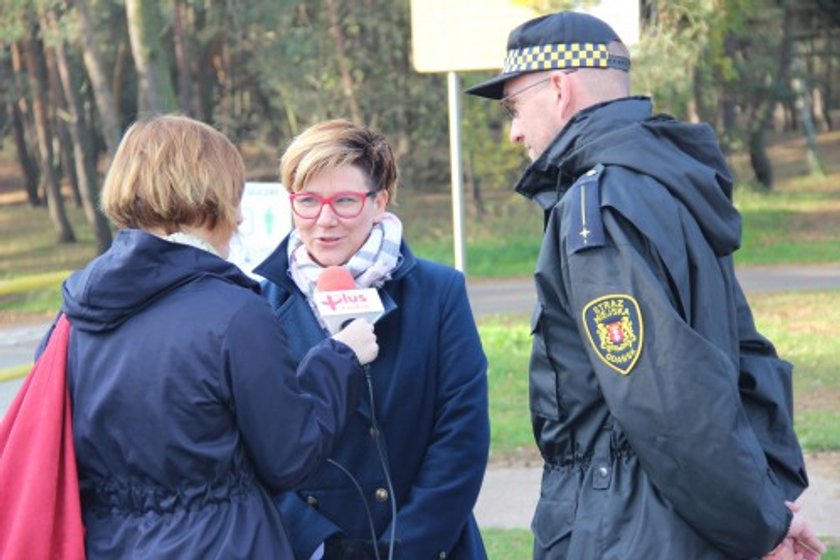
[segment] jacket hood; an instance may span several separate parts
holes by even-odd
[[[62,311],[67,315],[74,327],[89,331],[106,331],[116,327],[150,303],[182,285],[209,276],[259,292],[259,285],[233,264],[203,250],[183,244],[166,241],[143,231],[126,229],[118,232],[110,248],[82,269],[73,273],[62,285],[64,301]]]
[[[717,255],[728,255],[739,247],[741,234],[741,217],[732,204],[732,178],[712,128],[707,124],[682,123],[667,115],[652,116],[651,100],[643,97],[630,97],[595,105],[575,115],[544,153],[530,165],[516,187],[516,191],[533,200],[546,191],[556,191],[558,197],[570,187],[578,177],[598,164],[620,166],[654,178],[668,189],[692,214]]]

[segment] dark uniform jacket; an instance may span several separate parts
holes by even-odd
[[[393,522],[396,526],[395,558],[400,560],[457,559],[483,559],[487,557],[472,511],[481,485],[489,453],[489,429],[486,370],[487,364],[469,304],[463,275],[451,268],[415,258],[405,243],[400,247],[401,259],[391,278],[379,291],[386,313],[374,324],[380,351],[370,370],[374,402],[365,393],[330,457],[353,475],[363,491],[361,496],[346,474],[334,464],[325,464],[296,490],[279,496],[277,504],[289,531],[296,557],[305,560],[331,534],[350,539],[372,540],[365,506],[369,507],[378,539],[389,540]],[[255,270],[270,282],[264,288],[266,297],[284,324],[296,326],[290,334],[290,349],[294,357],[300,357],[326,336],[306,299],[288,275],[287,240]],[[395,492],[397,517],[393,520],[388,489],[374,441],[373,412],[378,422],[380,440]]]
[[[532,323],[534,341],[530,370],[533,431],[545,463],[540,500],[533,521],[536,558],[606,559],[708,559],[761,557],[783,539],[792,516],[783,501],[795,499],[807,485],[803,459],[792,425],[791,365],[777,358],[774,347],[756,331],[749,308],[733,272],[732,253],[740,244],[740,217],[731,202],[732,181],[710,126],[682,124],[666,116],[653,116],[646,98],[627,98],[588,108],[573,118],[544,153],[528,169],[515,189],[538,203],[545,211],[545,234],[535,273],[539,301]]]
[[[269,495],[294,486],[324,460],[363,387],[363,372],[350,348],[331,339],[315,347],[296,369],[282,327],[258,291],[258,285],[230,263],[198,248],[165,241],[138,230],[120,230],[110,249],[64,283],[64,311],[72,323],[67,368],[88,558],[177,559],[194,558],[291,559],[288,535]]]

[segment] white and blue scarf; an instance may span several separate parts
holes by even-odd
[[[343,265],[351,274],[358,288],[378,288],[391,278],[391,274],[401,262],[400,248],[402,237],[402,223],[396,215],[385,211],[380,222],[374,224],[369,237],[357,252]],[[295,228],[290,235],[288,245],[289,272],[295,283],[310,302],[323,267],[312,259],[303,243],[297,230]]]

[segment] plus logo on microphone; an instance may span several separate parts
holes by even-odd
[[[368,300],[363,292],[359,291],[355,293],[352,291],[342,291],[340,292],[327,292],[321,300],[321,303],[329,307],[332,311],[336,311],[340,307],[344,308],[351,307],[355,308],[358,305],[363,305],[368,303]]]

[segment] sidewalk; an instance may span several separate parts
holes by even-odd
[[[485,528],[491,527],[509,529],[529,529],[531,520],[539,494],[541,466],[517,468],[491,468],[487,470],[477,504],[474,511],[480,527]],[[840,453],[805,456],[811,485],[798,501],[815,532],[821,537],[828,537],[840,541]]]

